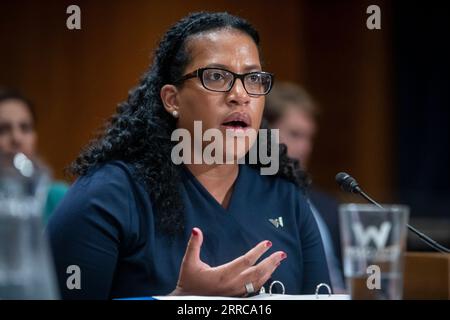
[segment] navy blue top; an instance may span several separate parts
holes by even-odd
[[[288,256],[277,269],[265,286],[266,291],[271,281],[278,280],[284,284],[287,294],[312,294],[319,283],[329,283],[326,261],[318,228],[306,200],[295,185],[279,177],[260,175],[259,170],[241,164],[228,208],[224,209],[190,172],[185,166],[182,171],[181,193],[185,209],[186,228],[183,234],[174,239],[157,231],[154,208],[143,184],[135,177],[133,167],[123,162],[113,161],[94,170],[87,175],[79,178],[70,189],[50,220],[47,231],[53,252],[62,297],[66,299],[104,299],[147,296],[168,294],[175,288],[182,259],[193,227],[199,227],[205,234],[200,256],[203,261],[212,266],[224,264],[244,254],[262,240],[271,240],[273,245],[263,258],[278,250],[284,250]],[[79,265],[81,273],[81,289],[68,289],[66,283],[72,272],[66,273],[70,265]],[[276,227],[268,220],[282,217],[283,226]]]

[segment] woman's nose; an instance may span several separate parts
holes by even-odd
[[[238,105],[246,105],[250,102],[250,98],[246,90],[241,79],[236,79],[236,80],[231,89],[228,93],[227,98],[227,102],[231,104]]]

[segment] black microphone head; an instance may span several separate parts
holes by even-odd
[[[336,175],[335,179],[341,189],[347,192],[356,193],[360,193],[361,190],[356,180],[348,174],[344,172],[340,172]]]

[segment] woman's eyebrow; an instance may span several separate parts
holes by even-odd
[[[249,65],[245,66],[244,71],[249,72],[257,71],[261,71],[262,69],[260,65],[254,64],[253,65]]]
[[[253,65],[246,65],[243,70],[245,71],[243,72],[261,71],[261,66],[256,64],[251,64]],[[229,70],[233,69],[229,66],[217,63],[211,63],[213,64],[209,64],[205,67],[212,68],[219,68]]]
[[[215,63],[211,63],[213,64],[209,64],[205,67],[210,68],[218,68],[230,70],[230,67],[226,65]]]

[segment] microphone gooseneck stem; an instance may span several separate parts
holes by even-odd
[[[450,253],[449,249],[441,245],[434,240],[430,238],[415,228],[408,224],[407,223],[407,228],[421,239],[431,247],[436,250],[442,253]],[[382,209],[384,208],[369,196],[358,186],[356,190],[358,191],[357,193],[359,194],[368,201],[378,207]]]
[[[368,195],[359,187],[358,186],[359,192],[359,194],[365,198],[366,200],[375,205],[381,209],[385,209],[383,207],[374,200]]]

